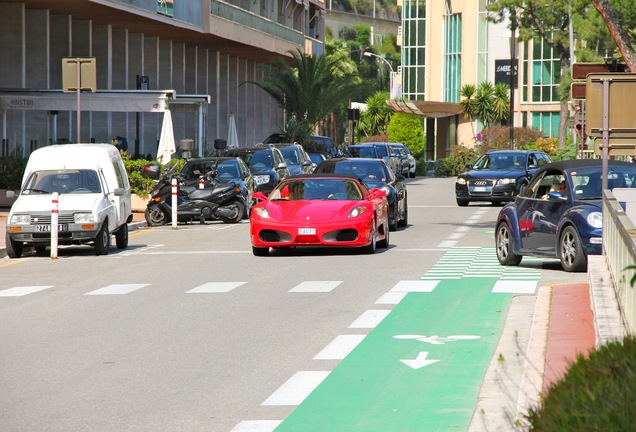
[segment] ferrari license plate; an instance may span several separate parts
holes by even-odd
[[[316,233],[316,229],[314,228],[299,228],[298,230],[298,234],[301,235],[315,235]]]
[[[36,231],[41,232],[50,232],[51,230],[51,225],[37,225],[36,227]],[[58,231],[68,231],[68,224],[58,224]]]

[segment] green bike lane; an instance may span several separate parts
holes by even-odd
[[[464,277],[456,279],[441,280],[431,292],[409,292],[389,314],[329,375],[277,428],[276,432],[293,431],[349,432],[434,431],[467,430],[477,403],[480,387],[498,342],[513,294],[492,292],[499,277]]]

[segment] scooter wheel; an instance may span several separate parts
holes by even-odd
[[[232,218],[224,217],[220,217],[224,223],[239,223],[242,219],[245,212],[245,207],[242,202],[238,200],[234,200],[234,201],[227,205],[226,208],[234,210]]]
[[[167,216],[163,210],[156,206],[148,207],[145,211],[145,217],[146,221],[149,226],[159,226],[163,225],[168,222]]]

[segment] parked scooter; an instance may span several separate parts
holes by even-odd
[[[240,222],[245,211],[246,204],[241,195],[241,188],[232,181],[226,182],[216,179],[216,172],[213,171],[202,176],[196,184],[185,184],[178,174],[174,174],[176,166],[166,170],[160,179],[160,165],[149,165],[143,168],[142,174],[146,177],[159,180],[152,191],[150,200],[145,211],[145,218],[149,226],[158,226],[171,222],[172,214],[172,179],[176,178],[178,183],[177,204],[177,218],[179,222],[189,222],[197,220],[202,224],[207,220],[221,220],[226,223],[236,223]]]

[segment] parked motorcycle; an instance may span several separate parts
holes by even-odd
[[[197,220],[202,224],[207,220],[221,220],[225,223],[236,223],[240,222],[245,211],[246,204],[241,195],[241,187],[232,181],[226,182],[217,179],[215,170],[202,176],[194,183],[186,184],[179,175],[175,174],[176,166],[169,168],[160,176],[160,165],[147,165],[142,172],[143,176],[159,180],[151,192],[151,198],[145,211],[145,218],[149,226],[159,226],[171,222],[172,214],[172,179],[176,178],[178,183],[177,202],[177,218],[179,222],[189,222]]]

